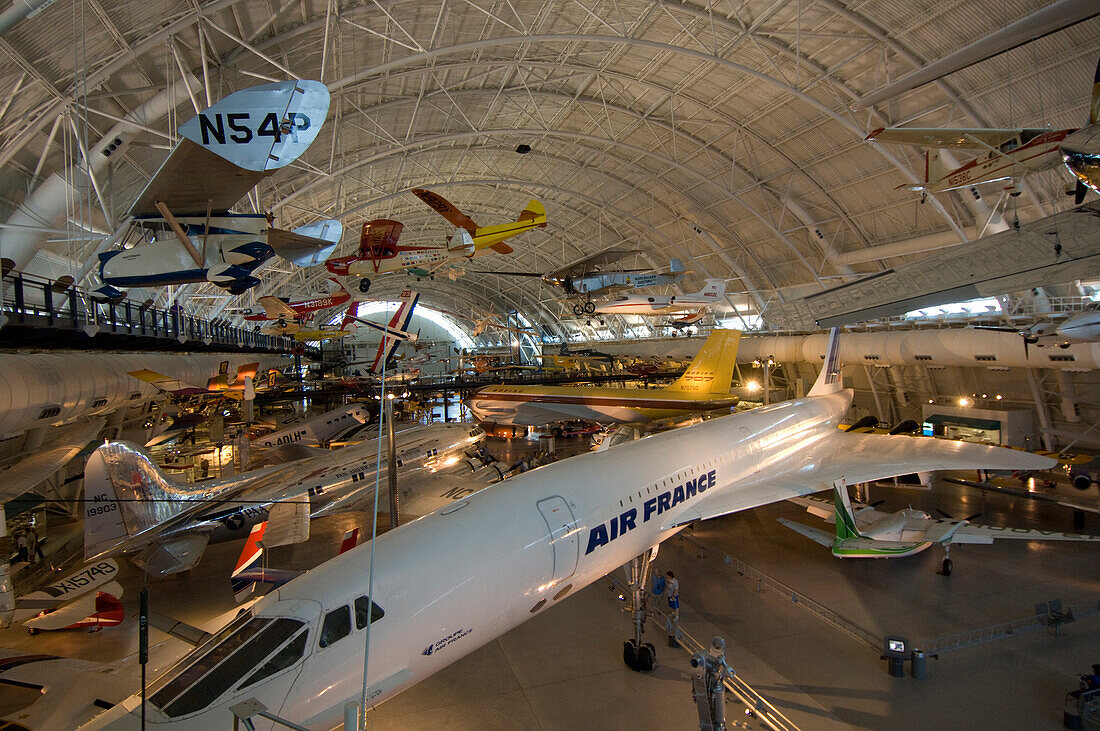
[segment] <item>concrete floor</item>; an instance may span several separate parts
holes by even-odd
[[[823,548],[774,521],[785,516],[823,529],[826,524],[785,502],[704,523],[663,545],[655,563],[662,570],[673,569],[681,582],[681,628],[704,643],[714,636],[726,638],[728,660],[738,674],[802,728],[1060,728],[1064,696],[1091,663],[1100,662],[1100,615],[1084,617],[1053,635],[1044,629],[928,660],[928,679],[890,678],[877,654],[771,592],[756,592],[754,583],[730,571],[723,558],[727,552],[875,632],[901,634],[913,641],[1028,616],[1037,602],[1058,598],[1066,602],[1100,596],[1100,545],[1011,542],[954,548],[955,574],[948,578],[937,574],[943,553],[934,548],[912,558],[838,561]],[[609,581],[598,582],[371,712],[372,729],[597,728],[688,729],[698,727],[685,651],[665,647],[662,631],[651,627],[648,639],[658,647],[659,666],[653,673],[637,674],[621,664],[622,641],[630,635],[630,620]],[[1071,516],[1065,508],[987,494],[944,483],[929,491],[874,487],[872,498],[886,500],[879,510],[896,510],[907,505],[962,516],[983,512],[977,522],[1072,531]],[[149,583],[152,609],[210,628],[235,609],[225,576],[240,550],[240,542],[211,546],[201,566],[183,576]],[[23,651],[110,661],[136,650],[136,622],[128,620],[120,627],[94,634],[59,632],[30,637],[19,627],[0,632],[0,645]],[[315,521],[309,543],[275,550],[271,565],[306,569],[333,554],[346,527],[367,518],[354,513]],[[127,568],[124,578],[128,614],[136,610],[140,573]],[[179,641],[166,640],[153,655],[162,667],[185,649]],[[545,449],[545,443],[517,442],[494,445],[513,459],[527,449]],[[762,726],[731,701],[731,718],[756,729]],[[21,703],[4,689],[0,693],[5,709]],[[559,441],[559,449],[573,451],[581,447],[575,440]],[[1100,533],[1100,523],[1090,518],[1085,529]]]

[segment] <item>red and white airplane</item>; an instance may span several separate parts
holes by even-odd
[[[321,310],[341,306],[350,302],[352,297],[338,280],[330,278],[339,287],[336,291],[322,295],[316,295],[297,301],[271,296],[261,297],[257,300],[260,306],[238,310],[236,314],[241,314],[246,321],[267,322],[275,321],[285,326],[292,322],[300,322],[311,317],[315,313]]]
[[[1100,110],[1100,63],[1098,63],[1093,89],[1089,124],[1081,129],[1020,128],[1012,129],[920,128],[879,128],[867,136],[865,140],[927,147],[923,180],[917,183],[901,185],[897,188],[933,194],[990,182],[1005,181],[1005,189],[1015,196],[1022,192],[1021,179],[1031,173],[1048,170],[1064,162],[1077,179],[1074,195],[1076,205],[1082,204],[1088,188],[1100,189],[1100,126],[1096,123]],[[977,156],[966,164],[950,169],[942,163],[939,150],[959,149],[976,151]]]
[[[328,271],[336,275],[361,277],[359,288],[361,292],[368,292],[370,285],[369,276],[404,270],[418,277],[430,277],[439,266],[449,261],[483,255],[490,250],[507,255],[514,250],[502,241],[532,229],[547,226],[546,211],[539,201],[532,199],[514,222],[480,228],[472,219],[436,193],[422,189],[412,189],[413,193],[457,227],[456,233],[448,239],[446,246],[403,245],[397,244],[404,226],[401,222],[388,219],[378,219],[364,223],[358,252],[349,256],[330,258],[325,264]]]

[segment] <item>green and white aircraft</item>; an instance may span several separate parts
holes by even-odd
[[[835,535],[783,518],[776,519],[785,526],[831,549],[833,555],[839,558],[892,558],[916,554],[937,543],[943,545],[945,552],[942,567],[942,574],[951,575],[953,567],[948,551],[952,543],[990,544],[996,539],[1100,541],[1100,536],[974,524],[967,520],[937,519],[922,511],[910,508],[892,513],[879,512],[867,505],[851,503],[847,487],[842,480],[833,484],[834,502],[811,496],[788,499],[793,503],[803,506],[808,512],[835,524]]]

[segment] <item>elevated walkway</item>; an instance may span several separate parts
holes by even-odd
[[[0,348],[54,348],[77,349],[223,351],[230,347],[249,352],[287,353],[296,352],[316,357],[316,350],[285,336],[274,336],[235,326],[224,320],[206,320],[186,314],[178,304],[167,310],[129,300],[104,302],[93,297],[90,292],[71,285],[67,287],[34,276],[11,272],[4,276],[4,290],[0,326]]]

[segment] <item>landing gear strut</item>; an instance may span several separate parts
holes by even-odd
[[[631,560],[629,565],[630,579],[629,589],[631,613],[634,627],[634,637],[624,642],[623,651],[624,663],[633,670],[640,672],[652,671],[656,665],[656,652],[653,643],[643,643],[642,638],[645,628],[646,613],[645,598],[645,588],[647,584],[652,562],[659,548],[655,546]]]
[[[953,569],[953,563],[949,556],[949,546],[945,546],[945,556],[942,562],[941,574],[945,576],[951,576]]]

